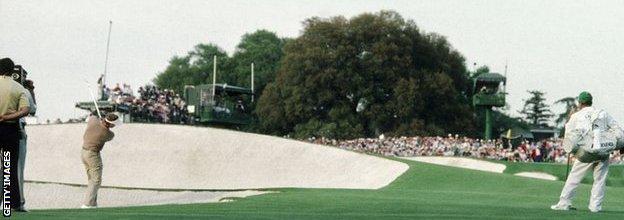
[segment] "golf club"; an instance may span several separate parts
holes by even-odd
[[[93,95],[90,83],[85,79],[83,77],[83,80],[87,87],[87,91],[88,90],[94,104],[99,118],[102,118],[101,111],[100,113],[99,107],[94,95]]]
[[[566,172],[566,179],[565,177],[566,181],[568,179],[570,164],[570,153],[568,153],[567,161]]]

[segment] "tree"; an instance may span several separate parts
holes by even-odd
[[[287,39],[280,39],[275,33],[264,30],[259,30],[255,32],[245,34],[236,48],[236,50],[231,60],[234,67],[234,73],[237,77],[236,81],[236,85],[251,88],[251,72],[250,65],[254,62],[254,88],[256,100],[262,95],[267,84],[274,81],[276,73],[279,67],[280,61],[283,55],[283,45]],[[255,110],[256,105],[253,103],[248,108],[252,115],[252,123],[244,129],[250,131],[256,131],[258,126],[257,116]]]
[[[169,65],[164,72],[158,74],[154,80],[154,84],[162,88],[172,89],[177,92],[179,92],[183,89],[183,85],[190,81],[191,82],[195,80],[193,78],[197,77],[197,74],[193,73],[191,69],[188,56],[182,57],[175,56],[169,61]]]
[[[470,81],[472,82],[479,76],[486,73],[490,73],[490,70],[488,66],[484,65],[475,70],[475,71],[470,73]]]
[[[565,110],[564,112],[557,115],[557,119],[555,121],[556,124],[559,125],[565,124],[567,121],[569,116],[573,113],[576,108],[576,98],[572,97],[565,97],[556,101],[554,104],[561,104],[565,105]]]
[[[237,76],[237,83],[236,85],[250,88],[251,74],[250,65],[254,62],[254,74],[255,82],[254,84],[257,96],[261,95],[267,83],[274,81],[276,73],[279,67],[279,63],[283,54],[282,50],[285,39],[280,39],[275,33],[264,30],[259,30],[253,33],[248,33],[243,36],[240,42],[236,47],[236,51],[232,57],[232,64],[235,66],[234,71]]]
[[[211,44],[198,44],[193,51],[188,52],[187,56],[181,57],[175,56],[171,59],[168,67],[163,72],[159,73],[153,81],[156,86],[166,89],[172,89],[178,93],[181,93],[185,85],[195,85],[207,83],[212,83],[213,63],[213,56],[217,55],[217,83],[227,83],[231,84],[236,80],[236,76],[229,74],[232,68],[227,55],[224,51],[215,45]]]
[[[466,133],[474,130],[474,117],[469,98],[471,85],[461,54],[452,48],[446,39],[438,34],[421,32],[412,20],[404,20],[397,12],[382,11],[374,14],[366,13],[347,20],[343,17],[321,18],[316,17],[305,20],[302,35],[287,42],[275,81],[268,84],[258,102],[257,111],[263,131],[272,134],[292,134],[296,137],[323,136],[334,138],[345,138],[377,135],[383,133],[392,135],[441,134],[448,132]]]
[[[548,126],[548,121],[554,116],[548,106],[545,102],[544,93],[540,91],[536,90],[526,91],[532,96],[528,99],[523,101],[525,102],[523,110],[519,111],[520,114],[524,115],[524,118],[528,121],[530,125],[535,126]]]

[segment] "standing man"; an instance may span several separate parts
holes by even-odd
[[[594,182],[592,187],[590,200],[588,208],[592,212],[599,212],[602,207],[602,203],[604,198],[609,164],[609,152],[603,153],[590,153],[586,149],[602,148],[600,140],[604,137],[601,133],[611,133],[615,136],[622,137],[622,131],[615,120],[608,114],[602,110],[598,110],[592,107],[593,99],[591,94],[587,92],[581,92],[577,99],[579,104],[577,112],[571,115],[570,120],[566,123],[565,128],[564,147],[567,152],[574,153],[576,158],[571,171],[561,193],[559,202],[550,208],[554,210],[573,210],[572,201],[577,188],[587,171],[593,171]]]
[[[81,155],[83,164],[85,166],[88,179],[88,185],[84,203],[81,208],[97,208],[97,195],[101,182],[102,172],[103,166],[100,152],[106,142],[112,140],[115,134],[110,129],[120,122],[117,115],[110,113],[101,119],[93,115],[88,118],[86,130],[83,137],[83,145]]]
[[[2,212],[4,216],[11,216],[11,209],[18,211],[26,211],[20,204],[21,202],[18,172],[19,156],[19,144],[20,134],[19,119],[27,115],[30,110],[28,99],[25,90],[23,86],[13,80],[11,76],[15,66],[12,60],[8,58],[0,59],[0,148],[3,150],[0,156],[2,159],[2,171],[4,178],[2,178],[4,191],[2,202]]]
[[[20,118],[19,123],[20,127],[21,137],[19,141],[19,161],[17,169],[18,169],[19,184],[20,192],[20,199],[21,197],[20,205],[23,211],[26,211],[25,206],[24,185],[24,175],[25,163],[27,148],[27,134],[25,129],[26,123],[24,118]],[[26,80],[24,86],[26,90],[26,95],[28,99],[30,107],[29,115],[35,115],[36,111],[36,102],[34,94],[34,88],[33,81],[29,80]]]

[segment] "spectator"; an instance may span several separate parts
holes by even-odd
[[[158,123],[188,123],[190,118],[186,109],[186,102],[180,98],[180,95],[171,90],[162,90],[154,86],[148,85],[144,87],[139,87],[138,92],[139,97],[135,97],[131,86],[123,83],[121,88],[118,82],[112,90],[104,90],[104,95],[110,101],[117,104],[119,110],[129,112],[134,121]]]
[[[308,141],[312,143],[335,146],[344,149],[360,152],[376,154],[387,156],[407,157],[418,156],[457,156],[496,160],[504,160],[512,162],[546,162],[567,163],[567,153],[563,148],[560,139],[550,139],[544,140],[539,143],[524,141],[518,146],[512,147],[507,146],[503,140],[499,139],[487,141],[463,137],[449,135],[448,137],[394,137],[374,138],[362,138],[350,140],[338,140],[323,138],[309,138]],[[612,164],[622,163],[623,156],[617,152],[612,154]]]

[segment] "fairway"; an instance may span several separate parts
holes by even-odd
[[[174,1],[66,1],[0,0],[0,18],[4,32],[0,36],[0,157],[3,175],[2,214],[9,219],[108,220],[222,220],[387,220],[440,219],[445,220],[624,219],[624,100],[619,95],[624,83],[624,49],[624,12],[624,1],[608,0],[597,4],[587,1],[478,1],[352,1],[240,1],[208,0]]]
[[[495,162],[505,164],[508,168],[503,172],[513,174],[521,172],[542,172],[550,174],[556,176],[560,180],[565,180],[566,170],[565,164],[543,163],[513,163],[501,161],[492,161]],[[624,187],[624,165],[611,165],[609,169],[608,177],[607,182],[607,186],[620,187]],[[592,172],[588,172],[584,179],[583,178],[582,183],[591,184],[593,180]]]
[[[239,199],[234,202],[185,205],[134,207],[124,208],[103,208],[95,210],[37,210],[24,214],[19,212],[14,215],[15,219],[200,219],[621,219],[624,215],[624,188],[616,187],[609,187],[602,213],[590,213],[587,209],[589,185],[581,185],[574,205],[580,210],[568,212],[553,211],[548,208],[557,201],[563,182],[542,180],[514,176],[508,173],[500,174],[435,165],[405,160],[399,160],[410,165],[410,169],[388,186],[377,190],[339,189],[270,189],[280,192]],[[565,165],[548,165],[564,169]],[[517,166],[537,166],[528,164],[517,164]],[[619,168],[612,171],[622,172]]]

